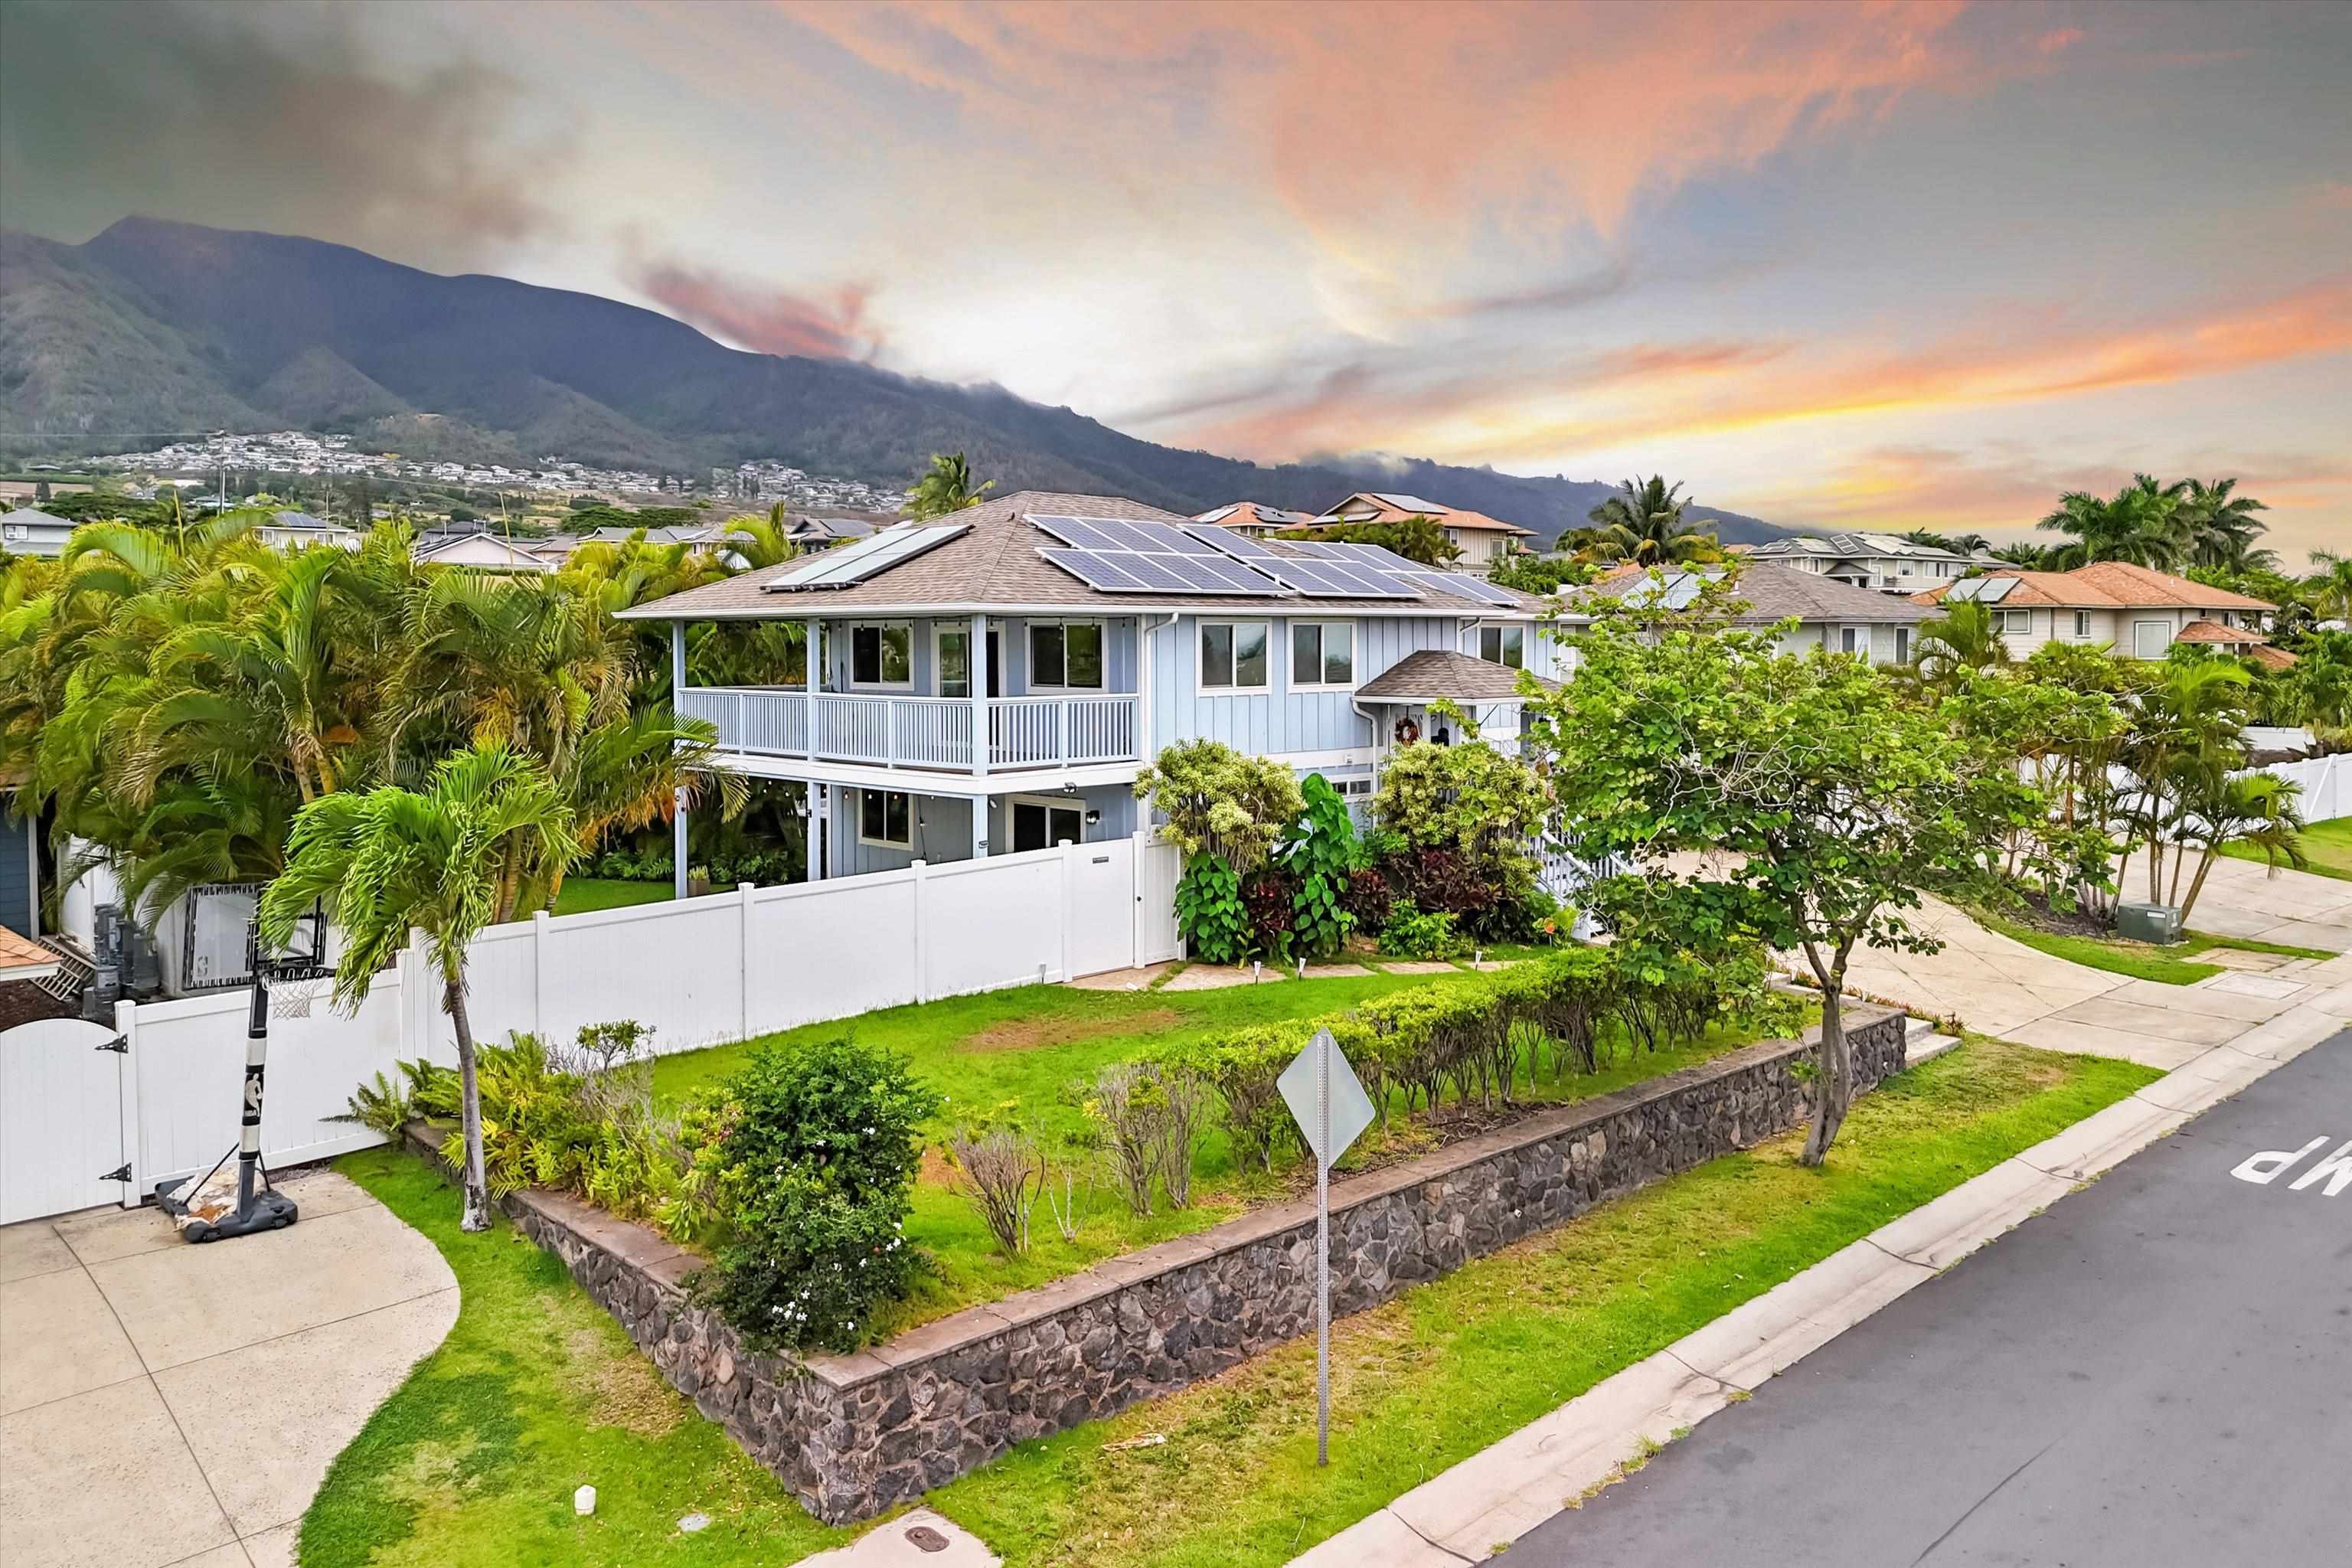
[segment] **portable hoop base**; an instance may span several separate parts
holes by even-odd
[[[268,1184],[268,1172],[260,1157],[260,1128],[271,1000],[264,964],[257,963],[252,994],[239,1144],[202,1177],[158,1184],[153,1192],[159,1207],[171,1217],[187,1241],[197,1244],[286,1227],[299,1219],[298,1205]],[[226,1188],[211,1188],[212,1177],[225,1166],[232,1153],[237,1160],[237,1176],[233,1202]]]

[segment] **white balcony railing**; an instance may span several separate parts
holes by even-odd
[[[750,753],[877,765],[975,773],[972,702],[961,699],[818,693],[771,688],[688,688],[680,694],[679,711],[715,723],[722,748]],[[989,772],[1139,760],[1135,696],[1004,697],[986,700]]]

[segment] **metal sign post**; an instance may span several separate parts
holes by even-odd
[[[1328,1467],[1329,1413],[1329,1325],[1330,1309],[1328,1177],[1330,1167],[1369,1125],[1374,1115],[1369,1098],[1329,1030],[1320,1029],[1280,1077],[1278,1087],[1317,1163],[1318,1226],[1317,1264],[1318,1467]]]

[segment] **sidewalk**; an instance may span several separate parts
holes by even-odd
[[[2272,880],[2258,867],[2228,862],[2251,875],[2210,878],[2205,900],[2226,888],[2210,925],[2200,900],[2200,928],[2253,935],[2339,952],[2334,960],[2296,960],[2259,974],[2230,971],[2184,988],[2087,971],[1986,931],[1949,906],[1931,901],[1922,921],[1948,944],[1935,956],[1871,952],[1851,971],[1853,988],[1963,1020],[1974,1028],[2059,1051],[2116,1056],[2167,1070],[2167,1076],[1865,1237],[1447,1470],[1294,1560],[1293,1568],[1435,1568],[1482,1561],[1909,1290],[2250,1084],[2352,1025],[2352,885],[2305,876]]]

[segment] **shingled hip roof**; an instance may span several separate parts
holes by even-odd
[[[1451,650],[1426,649],[1412,654],[1358,689],[1356,695],[1360,700],[1417,702],[1441,699],[1486,702],[1518,699],[1524,695],[1519,681],[1521,671]],[[1539,688],[1557,691],[1559,683],[1536,677]]]

